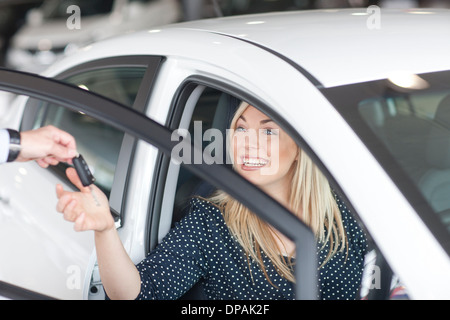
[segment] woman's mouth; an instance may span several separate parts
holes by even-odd
[[[243,169],[252,170],[261,168],[268,164],[270,162],[266,159],[260,158],[243,157],[242,160],[242,167]]]

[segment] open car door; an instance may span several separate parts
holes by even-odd
[[[56,80],[22,72],[0,69],[0,90],[41,100],[59,105],[73,111],[80,112],[118,129],[138,139],[145,141],[158,148],[160,152],[170,156],[175,145],[180,146],[180,142],[171,140],[172,133],[169,129],[138,112],[116,102],[96,94]],[[221,164],[205,164],[209,161],[205,161],[201,164],[185,164],[186,168],[214,186],[223,190],[232,196],[293,241],[296,246],[296,256],[300,257],[295,267],[296,284],[295,289],[297,299],[317,299],[317,264],[316,241],[312,231],[296,217],[277,202],[233,171]],[[4,298],[15,299],[32,299],[51,298],[44,295],[36,294],[27,289],[22,289],[10,283],[0,282],[0,293]],[[196,145],[190,146],[195,153]],[[14,267],[14,261],[7,261]],[[182,143],[189,143],[184,139]],[[0,246],[7,245],[3,242]]]

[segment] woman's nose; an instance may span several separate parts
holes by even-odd
[[[259,136],[256,130],[252,129],[248,129],[246,133],[244,139],[244,145],[246,149],[247,150],[254,149],[258,149],[259,145]]]

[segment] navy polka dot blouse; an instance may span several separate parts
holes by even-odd
[[[268,282],[263,272],[254,261],[249,265],[243,249],[228,230],[220,210],[205,200],[193,199],[191,203],[191,212],[184,218],[168,233],[159,246],[137,265],[141,278],[141,291],[137,299],[176,299],[180,297],[196,283],[201,282],[205,296],[209,299],[237,299],[241,300],[260,299],[295,299],[295,293],[293,284],[278,274],[268,258],[263,254],[266,270],[273,284]],[[355,299],[360,285],[366,248],[366,237],[343,203],[337,199],[342,214],[344,226],[348,236],[348,252],[337,253],[330,261],[319,269],[319,299]],[[322,249],[322,245],[318,243],[319,266],[323,263],[328,251],[328,246]]]

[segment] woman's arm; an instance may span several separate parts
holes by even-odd
[[[108,200],[101,190],[92,185],[92,190],[99,203],[93,198],[90,187],[83,187],[79,178],[76,172],[73,168],[69,168],[66,172],[69,179],[81,192],[74,192],[64,191],[61,185],[57,185],[57,195],[58,199],[57,210],[64,214],[65,219],[75,223],[74,228],[78,231],[93,230],[95,235],[95,242],[98,264],[103,285],[109,298],[114,299],[133,299],[137,297],[140,291],[140,276],[134,264],[129,257],[123,246],[115,227],[113,219],[110,212]]]
[[[92,186],[93,196],[89,187],[83,187],[77,173],[72,167],[65,171],[69,179],[81,192],[74,192],[64,191],[61,185],[57,185],[57,192],[58,200],[57,210],[63,213],[66,220],[74,222],[75,231],[94,230],[97,258],[102,282],[109,299],[176,299],[189,289],[203,276],[207,273],[208,263],[202,248],[206,237],[211,237],[211,227],[216,225],[216,221],[208,221],[207,209],[203,209],[197,205],[190,214],[178,224],[176,228],[172,229],[154,251],[136,266],[129,257],[122,244],[109,209],[108,200],[98,187]]]
[[[123,246],[118,234],[115,228],[99,232],[95,231],[95,240],[97,255],[97,262],[99,267],[101,280],[107,294],[110,299],[118,299],[122,300],[129,299],[135,299],[140,292],[140,276],[134,264],[129,257]]]

